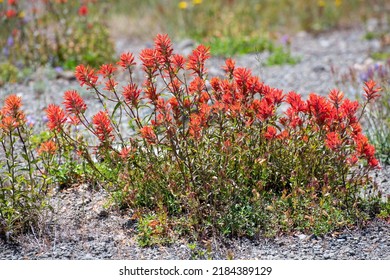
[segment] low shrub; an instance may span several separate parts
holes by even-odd
[[[307,231],[319,234],[369,218],[365,207],[372,204],[362,195],[365,187],[374,187],[368,175],[370,170],[379,168],[374,147],[363,134],[360,121],[368,105],[378,98],[380,90],[373,81],[366,82],[364,89],[365,100],[362,104],[345,98],[340,90],[332,90],[326,98],[312,92],[306,101],[296,92],[283,93],[280,89],[269,87],[252,74],[249,69],[236,67],[233,60],[227,59],[224,67],[226,78],[208,78],[205,63],[210,56],[208,48],[200,45],[186,58],[174,52],[168,35],[157,35],[154,49],[143,49],[140,54],[141,66],[147,78],[140,86],[132,79],[136,61],[131,53],[123,53],[116,66],[104,63],[98,70],[84,65],[77,66],[75,74],[81,85],[90,89],[103,108],[90,119],[86,115],[87,106],[76,90],[67,90],[64,95],[64,109],[56,104],[47,108],[48,127],[59,145],[72,147],[76,157],[81,158],[94,174],[95,179],[101,181],[113,195],[114,200],[122,207],[130,207],[140,215],[141,244],[156,244],[156,234],[165,239],[172,228],[184,233],[189,232],[199,238],[215,234],[242,236],[252,236],[261,232],[271,234],[282,231]],[[121,87],[116,79],[118,67],[129,74],[129,81]],[[281,112],[281,105],[288,105],[288,110]]]

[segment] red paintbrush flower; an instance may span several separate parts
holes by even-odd
[[[98,72],[98,73],[102,74],[104,78],[109,78],[114,74],[117,69],[111,64],[102,64],[100,68]]]
[[[102,111],[99,111],[95,116],[94,114],[92,122],[93,121],[95,133],[96,135],[102,143],[110,141],[114,138],[113,132],[112,134],[113,129],[110,122],[109,118],[106,112]]]
[[[45,154],[53,155],[55,154],[57,150],[57,146],[54,141],[50,140],[47,141],[42,143],[39,148],[38,150],[38,154],[40,155]]]
[[[204,65],[206,60],[211,57],[210,56],[209,49],[203,45],[199,45],[196,49],[195,48],[190,56],[189,54],[187,65],[187,69],[192,71],[194,74],[198,74],[198,76],[202,77],[207,71],[207,70]]]
[[[139,102],[139,98],[141,91],[138,87],[137,84],[131,83],[124,87],[123,88],[123,95],[125,99],[125,102],[130,103],[134,106],[136,107],[137,106]]]
[[[54,130],[61,131],[64,123],[66,122],[66,117],[64,112],[59,106],[52,104],[50,104],[46,110],[47,114],[48,121],[47,125],[50,130]]]
[[[87,106],[82,98],[78,93],[76,90],[69,90],[64,93],[64,101],[63,103],[65,107],[67,113],[71,114],[72,113],[78,115],[78,114],[82,114],[86,111],[87,107]]]
[[[176,72],[181,69],[184,69],[185,63],[186,62],[185,58],[181,55],[177,54],[174,54],[171,59],[171,62],[176,69],[173,70]]]
[[[88,9],[86,5],[83,5],[79,8],[78,13],[80,16],[86,16],[88,13]]]
[[[118,61],[117,64],[118,65],[122,67],[122,68],[129,69],[133,66],[137,65],[136,64],[134,61],[134,57],[132,53],[128,52],[129,53],[125,53],[121,54],[119,63]]]
[[[140,129],[141,136],[150,144],[155,144],[157,141],[157,137],[152,127],[148,126],[144,126],[144,127]]]
[[[144,68],[144,70],[146,70],[152,73],[153,74],[158,68],[158,61],[157,54],[156,50],[152,49],[143,49],[140,54],[139,56],[141,61]]]
[[[232,77],[235,69],[235,61],[233,59],[229,58],[225,61],[225,66],[222,67],[222,69]]]
[[[374,82],[373,80],[369,80],[371,81],[365,82],[364,92],[365,90],[365,96],[369,103],[372,99],[373,100],[377,98],[380,97],[380,93],[379,95],[378,92],[381,91],[381,89],[380,87],[376,87],[376,82]]]
[[[18,96],[14,94],[7,97],[4,102],[4,106],[2,110],[3,110],[3,114],[8,115],[10,115],[16,118],[20,112],[20,109],[22,105],[21,101],[21,97]]]
[[[302,100],[301,95],[298,94],[292,91],[288,93],[286,97],[286,102],[290,104],[291,108],[297,113],[301,112],[305,112],[307,109],[306,103]]]
[[[325,143],[328,148],[332,150],[336,150],[340,148],[342,144],[342,141],[339,134],[336,132],[329,132],[328,134],[327,132]]]
[[[252,75],[250,70],[246,68],[236,68],[233,73],[234,78],[236,82],[239,87],[242,87],[247,85],[247,83]]]
[[[173,52],[172,44],[170,39],[167,34],[158,34],[155,39],[155,48],[157,55],[158,60],[162,63],[170,62],[170,58]]]
[[[328,97],[329,97],[329,99],[334,106],[334,107],[338,109],[339,108],[344,97],[344,93],[341,91],[336,89],[332,89],[334,90],[331,90]]]
[[[92,69],[87,66],[85,66],[81,64],[82,65],[78,65],[75,69],[75,75],[80,84],[80,86],[83,86],[85,84],[88,86],[93,88],[96,87],[98,79],[98,77],[95,73],[94,69]]]
[[[273,126],[268,126],[266,131],[264,135],[266,139],[270,140],[275,138],[277,134],[277,131],[275,127]]]

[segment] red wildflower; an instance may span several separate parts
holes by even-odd
[[[195,114],[191,114],[190,119],[189,129],[189,133],[193,138],[198,139],[200,138],[202,129],[201,124],[202,123],[201,118],[199,115],[194,113]]]
[[[288,93],[286,97],[286,102],[290,104],[291,108],[296,112],[305,112],[307,108],[307,107],[304,101],[302,100],[301,95],[298,94],[292,91]]]
[[[176,69],[173,70],[176,72],[179,70],[184,68],[185,62],[186,62],[184,57],[183,56],[178,54],[174,54],[171,59],[171,62]]]
[[[372,157],[368,159],[368,163],[370,167],[374,168],[378,168],[380,169],[379,165],[379,161],[374,157]]]
[[[110,78],[114,73],[117,69],[111,64],[105,64],[101,65],[101,66],[98,72],[98,73],[102,74],[104,78]]]
[[[264,135],[266,139],[270,140],[275,138],[277,133],[277,131],[275,127],[273,126],[269,126],[268,125],[267,130]]]
[[[308,100],[307,101],[307,105],[310,113],[314,118],[316,122],[320,126],[324,124],[331,115],[331,109],[330,104],[326,99],[325,97],[320,96],[316,94],[311,93]]]
[[[123,147],[119,153],[119,155],[122,160],[126,160],[129,159],[130,153],[133,152],[133,149],[129,147],[124,147],[124,149]]]
[[[262,121],[264,121],[273,116],[275,107],[274,106],[273,104],[269,104],[269,102],[265,99],[260,100],[256,99],[257,100],[254,100],[252,104],[252,108],[254,111],[257,117],[258,118]]]
[[[88,9],[86,5],[83,5],[79,8],[78,13],[80,16],[86,16],[88,13]]]
[[[336,150],[341,147],[342,141],[339,134],[336,132],[329,132],[328,134],[327,132],[325,143],[328,148],[332,150]]]
[[[157,141],[157,137],[152,127],[148,126],[144,126],[144,127],[140,129],[141,136],[150,144],[155,144]]]
[[[235,81],[239,87],[242,87],[247,85],[247,83],[252,75],[250,70],[246,68],[236,68],[233,73]]]
[[[102,111],[100,111],[95,115],[93,117],[93,121],[92,119],[94,126],[96,135],[102,143],[105,142],[109,141],[115,137],[112,133],[113,129],[110,122],[109,118],[106,112]]]
[[[108,80],[105,84],[104,90],[110,91],[114,92],[115,91],[115,87],[118,85],[118,81],[117,83],[114,79],[110,78],[112,79],[108,79]]]
[[[17,4],[17,1],[15,0],[8,0],[8,5],[12,5],[10,6],[15,5]]]
[[[370,101],[376,99],[374,98],[380,97],[380,94],[376,93],[382,90],[381,89],[380,87],[376,87],[376,83],[372,80],[369,81],[364,83],[366,87],[364,87],[365,95],[366,99],[370,102]]]
[[[9,96],[5,99],[3,110],[4,115],[5,114],[12,115],[13,117],[17,117],[17,115],[21,112],[19,111],[22,105],[21,101],[21,97],[18,96],[14,94]]]
[[[339,108],[344,97],[344,93],[342,91],[335,89],[334,89],[330,91],[329,95],[329,99],[334,106],[335,108]]]
[[[82,98],[78,93],[76,90],[69,90],[64,93],[64,101],[63,103],[67,112],[70,113],[77,114],[75,115],[81,114],[85,112],[87,108],[87,106]]]
[[[351,166],[355,165],[358,161],[358,157],[356,155],[352,155],[348,158],[347,159],[347,163],[351,165]]]
[[[199,75],[198,76],[202,77],[206,72],[205,65],[204,67],[205,61],[209,58],[210,58],[209,48],[208,48],[203,45],[199,45],[196,49],[194,49],[191,55],[189,55],[188,59],[187,68],[188,70],[192,70],[194,74],[195,73]]]
[[[232,77],[235,69],[235,61],[233,59],[229,58],[225,61],[225,66],[222,67],[222,69]]]
[[[19,125],[16,119],[12,116],[5,116],[1,118],[0,127],[0,129],[4,130],[6,132],[11,132],[16,128],[19,126]]]
[[[358,122],[357,121],[356,113],[359,107],[359,103],[357,101],[353,101],[353,102],[348,99],[345,99],[341,105],[340,108],[341,113],[342,117],[347,119],[350,124]]]
[[[267,99],[268,99],[270,104],[275,104],[273,105],[278,106],[283,101],[284,97],[283,91],[279,89],[273,88],[271,88],[270,92],[264,97]]]
[[[144,70],[147,70],[153,73],[157,70],[158,66],[157,52],[153,49],[143,49],[140,54],[139,56],[143,66],[144,66]]]
[[[136,107],[137,106],[139,102],[139,98],[141,91],[138,87],[137,84],[131,83],[124,87],[123,88],[123,95],[127,103],[131,103],[132,105]]]
[[[96,87],[97,83],[98,77],[95,73],[94,69],[92,69],[87,66],[85,66],[81,64],[82,65],[78,65],[75,69],[75,75],[77,79],[80,83],[80,86],[83,86],[85,84],[90,87]]]
[[[192,94],[199,94],[203,91],[205,90],[205,84],[203,79],[202,79],[198,76],[196,76],[191,82],[189,86],[189,93]]]
[[[38,150],[38,154],[40,155],[45,154],[54,155],[56,153],[57,149],[57,147],[54,141],[50,140],[47,141],[42,143],[39,148]]]
[[[120,61],[116,63],[118,64],[117,65],[121,66],[122,68],[129,69],[133,66],[137,64],[134,62],[134,58],[133,54],[128,52],[129,53],[122,53],[120,57]]]
[[[172,44],[170,39],[167,34],[158,34],[155,39],[155,49],[157,53],[158,58],[161,63],[165,63],[170,61],[170,58],[173,52]]]
[[[48,121],[47,125],[50,130],[55,130],[59,131],[63,129],[62,128],[63,125],[66,121],[66,117],[64,112],[59,106],[52,104],[50,104],[46,110],[47,114]]]
[[[12,18],[16,16],[17,15],[17,11],[16,11],[13,9],[8,9],[6,12],[6,17],[8,18]]]

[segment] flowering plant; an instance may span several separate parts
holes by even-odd
[[[363,134],[359,123],[367,104],[374,101],[379,95],[380,88],[372,81],[366,83],[364,90],[365,102],[361,104],[345,98],[341,90],[332,90],[327,98],[312,93],[305,102],[296,92],[284,93],[265,84],[248,69],[237,67],[232,59],[227,59],[224,67],[226,78],[213,77],[209,80],[205,62],[210,57],[208,48],[200,44],[187,58],[175,53],[168,35],[157,35],[154,49],[144,49],[140,54],[141,67],[147,76],[141,87],[136,84],[133,75],[136,64],[133,54],[124,52],[116,65],[104,64],[98,70],[82,65],[76,67],[76,76],[81,85],[93,91],[103,108],[89,120],[85,115],[87,105],[76,91],[66,91],[64,97],[65,110],[54,104],[48,108],[49,127],[55,134],[57,139],[64,139],[76,147],[80,156],[93,166],[97,176],[110,185],[115,199],[123,206],[128,206],[142,211],[155,210],[173,217],[186,216],[188,226],[204,233],[217,230],[227,234],[253,234],[261,226],[265,226],[275,210],[275,206],[285,210],[277,221],[289,228],[301,228],[322,232],[350,221],[350,215],[356,218],[359,211],[349,211],[360,203],[359,189],[370,184],[368,172],[379,167],[374,148]],[[70,133],[72,126],[83,126],[88,134],[96,137],[97,143],[91,150],[91,142]],[[126,71],[130,77],[128,83],[120,87],[114,75],[119,71]],[[334,222],[344,208],[348,209],[345,220]],[[281,113],[281,106],[287,104],[288,109]],[[364,163],[364,168],[356,168],[360,162]],[[327,229],[321,228],[324,222],[329,225]],[[130,127],[123,127],[126,120]]]

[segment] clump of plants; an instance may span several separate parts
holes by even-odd
[[[48,126],[55,142],[73,148],[76,157],[88,165],[96,180],[101,181],[112,194],[114,200],[120,207],[129,207],[136,212],[135,219],[142,221],[138,227],[142,244],[156,244],[156,235],[165,240],[174,231],[197,238],[202,238],[213,234],[252,236],[261,233],[271,234],[299,230],[320,234],[368,218],[368,211],[378,206],[378,197],[361,196],[365,187],[374,187],[368,175],[370,170],[379,168],[374,147],[362,132],[360,121],[370,104],[379,97],[380,88],[373,81],[365,82],[363,104],[345,98],[341,91],[334,89],[325,97],[312,93],[306,101],[298,93],[292,92],[285,94],[282,90],[266,85],[248,69],[236,67],[234,60],[227,59],[224,67],[226,78],[208,77],[205,61],[210,57],[208,48],[200,44],[187,58],[175,53],[167,35],[158,35],[155,40],[155,48],[142,50],[139,56],[146,80],[138,85],[132,77],[136,63],[132,53],[123,53],[117,65],[103,64],[98,70],[84,65],[77,66],[75,72],[80,85],[89,88],[103,107],[89,119],[86,115],[87,105],[76,90],[65,91],[63,106],[51,105],[47,108]],[[128,73],[128,83],[120,87],[115,74],[123,71]],[[282,113],[280,107],[287,103],[288,109]]]
[[[378,159],[379,157],[382,162],[389,164],[390,162],[390,58],[386,61],[380,62],[370,65],[361,71],[357,71],[351,68],[348,72],[339,75],[337,82],[353,95],[353,94],[357,95],[358,88],[364,83],[374,79],[382,89],[381,95],[376,102],[368,104],[366,110],[366,114],[362,120],[363,128],[367,135],[371,143],[375,145]]]
[[[113,60],[114,47],[110,40],[108,31],[101,17],[101,5],[93,1],[30,1],[24,2],[16,0],[0,2],[0,20],[2,24],[0,35],[1,61],[9,62],[19,67],[23,66],[32,67],[48,64],[54,66],[60,66],[71,69],[82,62],[94,66]]]

